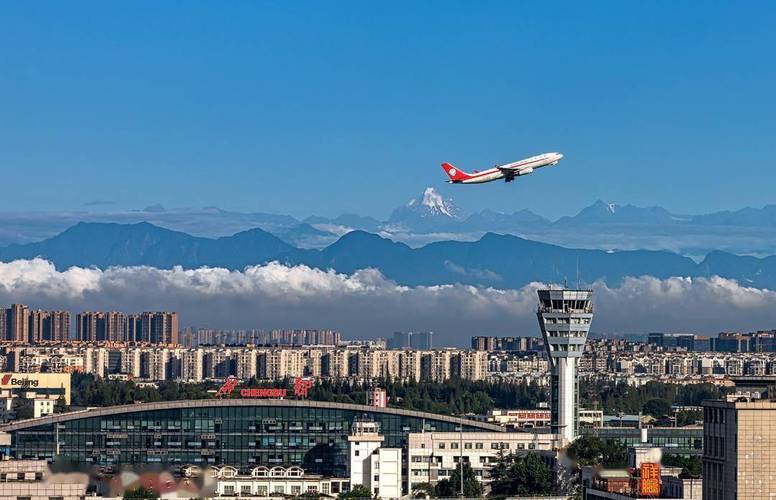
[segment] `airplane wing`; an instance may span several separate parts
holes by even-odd
[[[496,167],[505,175],[510,176],[529,174],[532,173],[534,169],[530,167],[522,166],[511,166],[513,167],[505,166]]]
[[[505,182],[512,182],[514,179],[516,175],[520,175],[518,170],[514,168],[502,167],[496,167],[503,173]]]
[[[522,176],[530,174],[533,172],[533,168],[529,167],[513,166],[501,166],[497,168],[503,173],[505,182],[511,182],[518,176]]]

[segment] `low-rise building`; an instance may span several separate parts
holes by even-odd
[[[298,496],[304,494],[318,494],[336,497],[340,493],[349,491],[349,478],[325,478],[319,475],[307,474],[301,467],[292,467],[286,468],[278,466],[270,468],[262,466],[254,468],[249,475],[240,475],[237,468],[226,466],[212,470],[216,480],[216,495],[227,497],[279,497]]]
[[[407,480],[408,484],[407,491],[412,491],[419,484],[426,483],[435,484],[440,480],[449,478],[459,466],[461,460],[469,464],[480,481],[487,483],[489,479],[487,472],[503,454],[549,451],[557,448],[557,436],[553,434],[520,432],[499,433],[481,432],[426,432],[408,434],[408,463]]]
[[[648,493],[643,489],[642,482],[643,478],[639,476],[639,469],[630,469],[607,469],[583,471],[584,500],[632,500],[636,498],[648,498],[652,500],[666,500],[670,499],[689,500],[702,500],[702,486],[703,482],[701,478],[688,478],[680,476],[680,469],[674,468],[655,469],[659,472],[659,481],[655,477],[654,489]],[[584,479],[587,475],[591,480]]]
[[[0,464],[0,500],[39,499],[83,500],[87,490],[88,478],[87,474],[52,474],[45,460],[2,460]]]
[[[487,422],[495,423],[507,427],[520,428],[549,427],[551,419],[551,413],[549,409],[520,409],[510,410],[494,409],[488,411],[487,418]]]

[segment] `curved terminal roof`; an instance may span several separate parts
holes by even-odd
[[[202,399],[132,404],[97,408],[88,410],[50,415],[43,417],[13,422],[0,427],[0,431],[7,432],[81,419],[97,417],[105,417],[113,415],[138,412],[175,409],[202,408],[230,406],[235,407],[249,407],[253,406],[268,407],[293,407],[350,410],[368,413],[380,413],[449,422],[458,425],[463,425],[489,432],[504,432],[503,428],[497,425],[471,420],[425,412],[393,408],[385,408],[354,404],[300,400],[256,399]]]

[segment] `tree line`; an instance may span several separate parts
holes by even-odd
[[[533,408],[540,402],[547,400],[546,389],[537,385],[518,382],[499,382],[471,381],[453,378],[440,383],[408,381],[379,381],[374,384],[355,383],[343,380],[321,380],[315,383],[308,393],[308,398],[316,401],[365,404],[367,392],[374,386],[385,388],[390,397],[389,406],[393,407],[448,415],[483,414],[494,408]],[[111,380],[97,377],[92,374],[74,373],[72,379],[71,404],[78,407],[124,405],[139,402],[151,402],[209,398],[220,384],[207,382],[189,383],[174,381],[164,381],[153,384],[140,384],[133,381]],[[279,381],[261,381],[253,378],[240,385],[245,388],[278,387],[292,388],[293,381],[290,377]],[[239,391],[234,391],[230,397],[240,398]]]
[[[591,382],[580,380],[580,402],[586,409],[599,409],[610,415],[619,413],[634,414],[641,412],[659,419],[670,414],[672,405],[691,406],[700,406],[705,399],[717,399],[723,396],[722,389],[712,384],[674,384],[652,381],[640,386],[632,386],[621,382],[617,383],[597,381]],[[698,417],[698,413],[689,413],[678,418],[684,418],[683,423],[689,423]]]

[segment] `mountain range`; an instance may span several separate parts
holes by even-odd
[[[80,223],[51,238],[35,243],[11,245],[0,249],[0,261],[41,257],[51,260],[59,269],[75,266],[106,268],[112,266],[153,266],[158,268],[215,266],[233,269],[275,261],[291,265],[303,264],[311,267],[349,273],[366,268],[377,268],[388,278],[405,285],[432,285],[456,283],[503,288],[517,288],[534,281],[551,282],[591,283],[600,280],[614,286],[628,276],[651,276],[662,278],[674,276],[707,277],[718,275],[756,287],[776,289],[776,257],[759,258],[716,251],[709,254],[699,263],[685,256],[665,251],[638,250],[634,251],[609,251],[567,248],[504,234],[487,233],[475,241],[440,241],[416,248],[364,231],[350,231],[331,244],[321,249],[298,248],[259,228],[243,231],[227,237],[205,238],[163,228],[145,222],[134,224],[100,223]]]
[[[700,260],[714,250],[761,257],[776,254],[776,205],[697,215],[674,214],[661,207],[641,207],[597,201],[574,215],[550,220],[528,209],[520,209],[508,214],[485,209],[469,215],[429,186],[421,195],[398,207],[384,220],[353,213],[333,217],[311,216],[302,220],[287,215],[256,212],[246,213],[223,210],[216,207],[171,209],[156,204],[140,210],[104,213],[84,211],[51,213],[43,212],[0,213],[0,245],[32,243],[54,236],[79,222],[94,222],[127,224],[147,222],[200,237],[216,238],[258,228],[274,235],[289,245],[305,249],[323,249],[348,232],[358,230],[369,232],[417,248],[439,241],[477,241],[489,232],[519,236],[526,239],[568,247],[603,250],[667,250]]]

